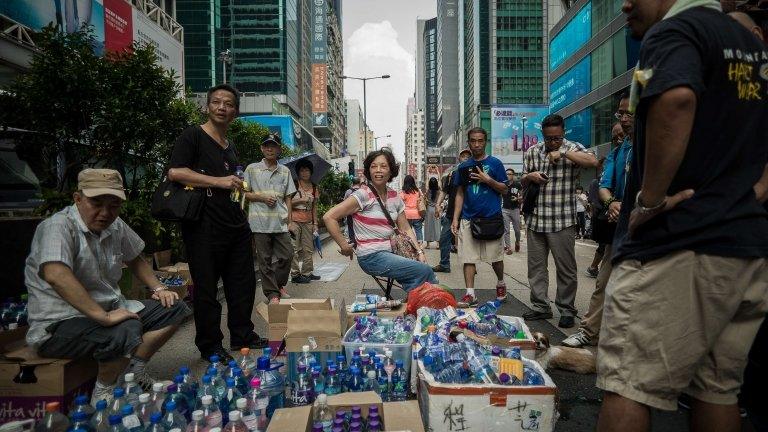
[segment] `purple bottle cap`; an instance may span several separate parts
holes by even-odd
[[[499,356],[501,353],[501,349],[497,346],[493,346],[491,352],[493,356]]]
[[[360,415],[361,413],[361,407],[359,406],[353,406],[351,410],[352,414],[353,415],[357,414]]]
[[[501,373],[498,378],[502,385],[503,384],[507,384],[510,380],[511,379],[509,375],[506,373]]]

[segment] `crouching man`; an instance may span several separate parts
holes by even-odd
[[[147,361],[174,333],[180,324],[191,312],[174,291],[167,291],[154,275],[151,266],[139,255],[146,245],[139,237],[118,215],[126,198],[121,177],[117,171],[106,169],[85,169],[78,174],[78,191],[73,194],[74,204],[43,221],[36,230],[25,269],[25,281],[29,294],[29,329],[26,342],[41,356],[51,358],[78,358],[90,356],[98,361],[98,375],[91,403],[104,399],[110,401],[118,379],[123,373],[134,372],[135,380],[146,391],[155,383],[144,370]],[[143,284],[153,289],[151,299],[139,301],[125,299],[118,286],[124,262]]]

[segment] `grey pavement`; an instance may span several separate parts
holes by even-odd
[[[559,388],[559,410],[561,416],[556,427],[556,431],[579,431],[594,430],[601,402],[602,392],[595,387],[595,375],[581,375],[570,372],[557,370],[549,372]],[[334,244],[326,243],[323,262],[344,262],[350,265],[336,282],[313,282],[309,284],[288,284],[288,293],[297,298],[332,298],[350,303],[359,292],[382,293],[373,279],[363,273],[355,261],[351,261],[338,253]],[[200,377],[207,363],[199,358],[199,353],[194,344],[194,326],[191,321],[184,324],[177,334],[157,353],[148,366],[148,372],[158,379],[171,379],[181,365],[189,365],[196,376]],[[524,234],[521,251],[505,257],[505,278],[510,296],[508,301],[502,307],[501,314],[519,316],[528,311],[530,306]],[[579,273],[579,286],[575,304],[581,317],[586,311],[595,280],[584,275],[584,271],[592,260],[595,249],[595,244],[587,241],[577,241],[576,254]],[[653,431],[673,431],[688,430],[687,413],[679,411],[674,413],[653,411]],[[495,276],[489,264],[482,264],[477,267],[476,290],[479,301],[486,301],[495,297]],[[530,329],[548,334],[554,346],[577,328],[565,330],[557,328],[558,315],[556,307],[552,306],[555,316],[550,320],[528,322]],[[454,264],[451,273],[438,274],[441,283],[453,288],[459,298],[463,293],[464,284],[460,266],[455,264],[456,255],[452,254],[451,259]],[[266,335],[266,323],[254,311],[253,317],[256,333]],[[439,261],[439,253],[432,242],[432,249],[427,249],[427,260],[434,265]],[[555,291],[555,278],[554,265],[550,258],[550,295],[551,301]],[[225,348],[228,342],[228,332],[226,326],[226,306],[224,306],[222,321]],[[261,291],[257,287],[256,302],[266,301]],[[395,289],[392,294],[397,298],[405,298],[405,292]]]

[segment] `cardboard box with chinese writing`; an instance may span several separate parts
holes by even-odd
[[[341,409],[349,411],[353,406],[360,406],[364,420],[368,418],[368,408],[373,405],[377,406],[383,421],[384,431],[396,431],[425,432],[417,401],[393,402],[382,403],[381,398],[374,392],[360,392],[358,393],[344,393],[328,397],[328,404],[333,412]],[[312,406],[307,406],[288,408],[276,410],[271,419],[267,432],[282,432],[286,431],[299,432],[310,432],[312,424]]]
[[[24,347],[4,354],[0,362],[0,424],[15,420],[38,419],[43,417],[45,402],[59,402],[62,407],[69,407],[78,394],[91,394],[96,379],[97,365],[93,359],[52,359],[40,358],[28,345]]]

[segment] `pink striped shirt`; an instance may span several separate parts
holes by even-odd
[[[392,251],[390,239],[394,231],[385,216],[374,194],[366,185],[364,185],[350,195],[357,200],[361,210],[352,215],[354,232],[357,243],[356,254],[362,256],[381,251]],[[396,191],[387,187],[387,198],[385,203],[392,219],[396,222],[398,216],[405,210],[405,204]]]

